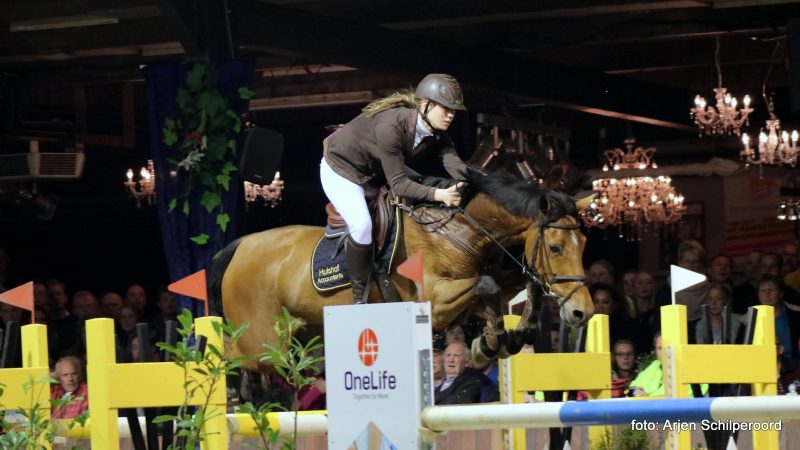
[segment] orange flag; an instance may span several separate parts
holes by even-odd
[[[424,292],[423,279],[423,254],[421,250],[412,255],[405,261],[397,267],[397,273],[419,284],[420,286],[420,301]]]
[[[168,290],[173,293],[188,296],[202,301],[204,304],[205,315],[209,316],[208,306],[208,302],[206,282],[206,273],[205,268],[195,273],[173,283],[168,286]]]
[[[26,310],[31,312],[31,322],[35,324],[34,305],[33,282],[30,282],[4,292],[0,293],[0,302],[12,305]]]

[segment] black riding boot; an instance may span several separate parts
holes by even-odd
[[[373,244],[362,245],[355,242],[348,237],[347,241],[346,258],[351,280],[354,304],[358,304],[367,303],[369,290],[368,285],[370,281],[373,261]]]

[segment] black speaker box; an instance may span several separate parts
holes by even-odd
[[[262,128],[255,127],[246,131],[240,170],[245,181],[261,185],[270,184],[280,166],[284,145],[284,138],[280,133]]]

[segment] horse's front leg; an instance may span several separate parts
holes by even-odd
[[[428,289],[432,312],[432,326],[434,331],[443,331],[446,327],[450,325],[463,313],[472,307],[476,298],[474,290],[478,277],[473,277],[469,278],[452,280],[454,279],[439,278],[435,281],[432,288]]]

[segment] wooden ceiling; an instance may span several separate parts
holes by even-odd
[[[719,37],[721,67],[725,86],[736,95],[749,92],[761,113],[753,113],[757,123],[767,117],[760,94],[769,63],[774,62],[768,88],[776,93],[776,104],[785,122],[793,122],[790,92],[795,95],[795,111],[800,105],[800,82],[790,80],[789,61],[800,60],[800,39],[788,40],[789,34],[798,34],[800,2],[731,0],[549,0],[439,1],[229,0],[200,1],[192,0],[5,0],[0,6],[0,64],[5,100],[23,98],[16,104],[34,103],[43,110],[54,89],[80,86],[88,92],[142,80],[139,66],[159,61],[223,59],[232,54],[254,58],[259,75],[255,85],[260,107],[269,108],[328,101],[363,102],[360,92],[375,95],[414,84],[425,73],[440,71],[455,74],[463,83],[472,108],[587,130],[631,124],[643,135],[663,141],[659,153],[697,151],[696,135],[687,113],[696,92],[710,98],[717,79],[714,64],[715,39]],[[53,100],[52,109],[75,109],[70,93],[65,100]],[[700,151],[712,153],[722,142],[700,144]],[[13,132],[14,124],[6,120],[5,133]]]

